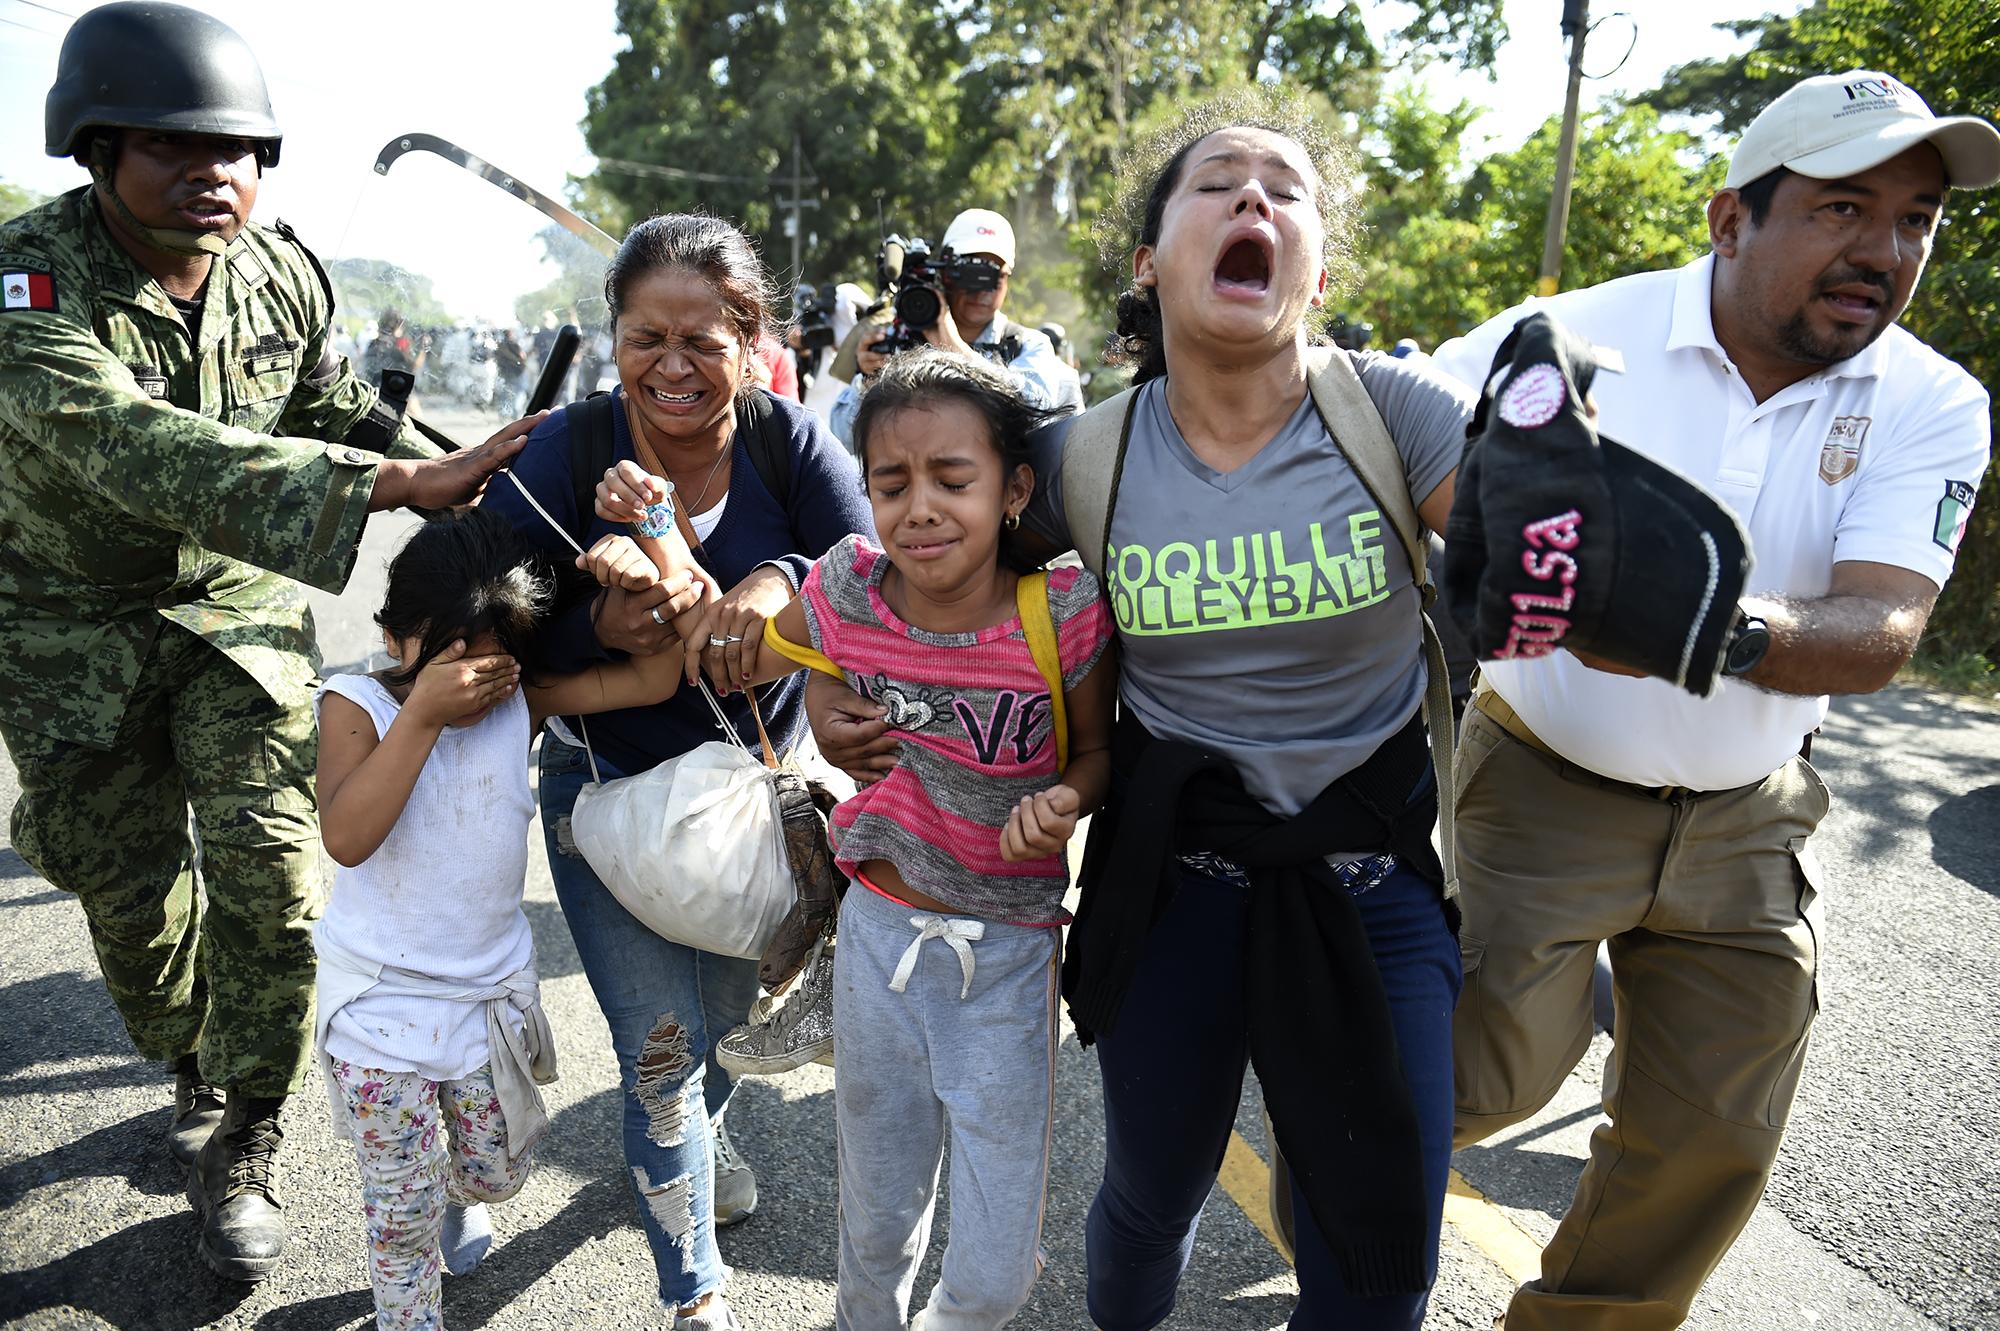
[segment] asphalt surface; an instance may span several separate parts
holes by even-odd
[[[1816,844],[1832,883],[1819,1031],[1789,1138],[1766,1202],[1687,1323],[1702,1330],[1928,1328],[1970,1331],[2000,1326],[2000,1169],[1993,1150],[2000,1102],[1992,939],[2000,930],[2000,710],[1901,686],[1840,705],[1815,755],[1838,800]],[[98,979],[79,909],[0,842],[0,1269],[0,1322],[18,1327],[229,1328],[299,1331],[372,1325],[354,1163],[330,1134],[316,1083],[288,1107],[284,1161],[293,1258],[281,1273],[253,1289],[220,1282],[195,1257],[196,1226],[162,1142],[172,1085],[164,1069],[135,1060]],[[522,1195],[495,1211],[498,1246],[478,1272],[446,1282],[447,1323],[456,1328],[664,1327],[619,1154],[615,1064],[548,882],[537,833],[527,901],[563,1071],[549,1098],[555,1128]],[[835,1203],[830,1069],[741,1083],[730,1116],[732,1135],[762,1182],[758,1214],[721,1238],[739,1314],[751,1329],[830,1327]],[[1457,1158],[1462,1174],[1532,1240],[1545,1240],[1567,1203],[1593,1122],[1602,1039],[1543,1116]],[[1061,1112],[1045,1239],[1050,1263],[1018,1328],[1084,1328],[1082,1224],[1101,1164],[1101,1108],[1094,1057],[1066,1037],[1059,1062]],[[1229,1196],[1213,1196],[1171,1327],[1223,1331],[1283,1326],[1296,1288],[1285,1264]],[[1449,1228],[1428,1328],[1489,1328],[1514,1283],[1487,1253]],[[378,518],[347,596],[314,596],[329,670],[355,664],[369,652],[381,561],[407,522]],[[1246,1087],[1239,1131],[1263,1155],[1254,1081]],[[949,1220],[941,1213],[918,1298],[933,1279]],[[0,808],[19,793],[11,766],[0,761]]]

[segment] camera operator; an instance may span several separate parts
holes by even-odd
[[[885,304],[881,309],[866,311],[841,344],[828,374],[842,384],[828,414],[827,422],[830,432],[853,452],[852,428],[866,384],[889,360],[895,349],[893,315]]]
[[[1081,387],[1076,372],[1064,363],[1043,332],[1007,320],[1002,311],[1015,258],[1015,235],[1007,219],[989,209],[969,209],[956,216],[942,238],[941,249],[959,260],[945,275],[946,307],[935,324],[923,331],[932,346],[993,359],[1012,371],[1032,398],[1045,407],[1067,405],[1074,411],[1082,410]],[[998,270],[981,281],[971,275],[983,268]]]
[[[872,298],[864,288],[853,282],[842,282],[821,290],[802,284],[794,294],[794,320],[787,332],[787,341],[796,356],[803,404],[825,421],[829,419],[833,407],[847,381],[856,372],[855,355],[850,348],[842,362],[839,354]]]
[[[942,270],[945,303],[936,320],[921,332],[930,346],[982,356],[1008,369],[1030,399],[1041,405],[1081,411],[1084,398],[1078,372],[1063,361],[1046,335],[1035,329],[1009,321],[1002,312],[1016,252],[1013,228],[1002,215],[987,209],[967,209],[954,218],[941,240],[941,252],[955,260]],[[858,372],[835,404],[829,423],[835,435],[851,445],[850,429],[866,379],[887,361],[864,332],[855,352]]]

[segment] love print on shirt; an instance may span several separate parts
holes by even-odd
[[[957,719],[978,763],[989,766],[998,763],[1004,747],[1011,744],[1014,764],[1032,763],[1051,739],[1051,698],[1047,692],[1025,693],[1011,689],[998,690],[986,715],[982,717],[968,700],[951,692],[923,687],[911,688],[890,681],[885,674],[857,678],[853,682],[859,692],[884,706],[889,727],[919,734],[943,716]]]
[[[1036,726],[1049,715],[1050,695],[1045,693],[1023,695],[1011,690],[1002,690],[996,695],[991,712],[983,721],[963,699],[953,699],[952,708],[967,733],[980,763],[992,766],[997,760],[1003,743],[1009,738],[1010,721],[1015,764],[1024,766],[1039,753],[1050,737],[1047,725]]]

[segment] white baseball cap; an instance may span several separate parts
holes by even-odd
[[[2000,131],[1979,116],[1936,117],[1920,96],[1895,78],[1876,71],[1857,70],[1805,79],[1785,92],[1761,112],[1741,136],[1725,181],[1725,188],[1740,188],[1781,167],[1818,179],[1839,179],[1866,171],[1923,142],[1930,142],[1942,156],[1949,186],[1974,189],[2000,182]]]
[[[1013,229],[1005,217],[991,210],[974,208],[962,211],[951,222],[940,243],[942,248],[959,255],[976,254],[991,254],[997,256],[1005,267],[1011,268],[1015,260],[1015,239]]]

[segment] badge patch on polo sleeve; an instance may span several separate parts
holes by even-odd
[[[1955,555],[1965,532],[1975,502],[1976,488],[1973,484],[1960,481],[1946,481],[1944,496],[1937,506],[1933,539],[1936,545]]]
[[[0,271],[0,308],[7,310],[27,309],[54,311],[57,307],[53,278],[50,274],[19,271]]]

